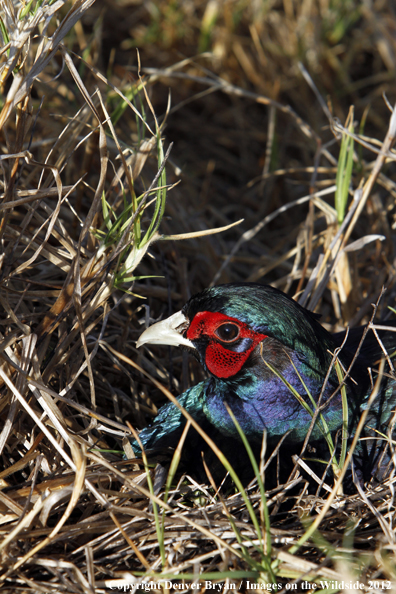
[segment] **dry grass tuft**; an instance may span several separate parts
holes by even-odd
[[[1,211],[0,444],[0,585],[2,593],[105,592],[167,578],[175,583],[220,583],[244,592],[257,582],[267,589],[301,591],[305,579],[327,592],[340,591],[340,581],[360,582],[364,592],[396,591],[393,473],[384,483],[348,496],[322,488],[313,496],[302,476],[267,493],[265,502],[256,481],[247,490],[253,515],[240,492],[226,495],[185,476],[166,493],[153,494],[148,474],[133,460],[123,460],[123,439],[131,433],[127,423],[140,428],[152,418],[165,397],[147,376],[179,393],[202,377],[194,361],[138,353],[133,345],[146,321],[177,310],[190,295],[213,282],[248,280],[270,282],[321,313],[329,330],[368,322],[383,285],[388,287],[376,310],[384,320],[395,294],[395,123],[396,18],[391,3],[329,2],[200,2],[109,3],[87,0],[24,3],[2,0],[0,7],[0,73]],[[228,228],[221,234],[206,234],[219,226]]]

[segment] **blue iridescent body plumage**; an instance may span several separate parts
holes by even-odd
[[[211,288],[195,296],[186,304],[181,313],[185,322],[175,329],[182,337],[181,344],[190,345],[195,355],[211,376],[179,397],[180,403],[221,446],[229,449],[239,439],[237,430],[226,408],[226,404],[230,407],[251,444],[260,444],[265,430],[269,442],[276,442],[289,431],[286,442],[296,445],[302,444],[313,417],[298,400],[286,383],[290,384],[313,411],[319,401],[329,431],[334,434],[342,427],[345,412],[342,407],[341,393],[333,359],[336,349],[341,346],[344,335],[331,335],[319,323],[316,316],[273,287],[248,283],[241,283]],[[349,434],[353,433],[372,388],[373,373],[367,371],[381,356],[382,351],[374,335],[370,332],[354,363],[346,383],[348,402]],[[141,430],[140,439],[146,449],[175,448],[186,422],[184,416],[172,403],[161,408],[151,427]],[[389,376],[383,380],[381,392],[370,412],[367,425],[384,430],[396,401],[393,377]],[[351,332],[338,357],[345,371],[352,361],[363,330],[357,329]],[[386,331],[383,335],[383,343],[394,352],[396,345],[396,333]],[[324,431],[322,422],[318,419],[310,437],[314,441],[323,440]],[[139,456],[140,449],[134,441],[133,446]],[[240,362],[245,351],[246,359]]]

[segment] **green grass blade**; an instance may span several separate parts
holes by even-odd
[[[342,436],[342,440],[340,457],[338,467],[342,468],[345,462],[347,452],[348,430],[348,404],[347,399],[346,388],[345,384],[341,386],[342,409],[343,413]],[[340,364],[338,360],[335,363],[335,367],[340,385],[344,381],[344,377],[342,369]]]
[[[257,462],[250,445],[244,433],[230,407],[226,402],[226,407],[237,429],[239,435],[247,452],[255,474],[260,492],[264,515],[264,520],[266,547],[265,553],[270,559],[271,555],[270,521],[268,512],[267,501],[264,484],[262,480],[259,468]],[[258,532],[261,542],[261,531]]]
[[[161,222],[165,208],[167,192],[166,183],[166,172],[165,167],[163,167],[165,157],[163,149],[163,145],[160,131],[158,128],[157,134],[158,167],[162,169],[158,181],[158,188],[156,191],[156,201],[154,213],[151,219],[149,227],[140,244],[142,247],[155,234]]]
[[[291,393],[311,416],[312,418],[314,415],[314,411],[308,404],[291,384],[268,362],[263,358],[262,360],[271,371],[284,383]],[[334,450],[334,448],[329,430],[326,421],[323,416],[324,415],[319,415],[319,418],[323,425],[318,424],[319,429],[328,443],[329,447],[332,446]],[[316,407],[316,404],[309,392],[306,392],[313,402]],[[304,382],[303,385],[306,389]],[[298,375],[301,379],[299,373]]]
[[[353,137],[343,132],[342,138],[336,178],[335,207],[337,214],[338,223],[341,224],[344,219],[348,199],[353,167],[354,147],[354,141]],[[351,107],[346,124],[349,132],[353,133],[354,128],[353,121],[353,116],[354,112],[353,107]],[[348,121],[350,122],[348,127]]]

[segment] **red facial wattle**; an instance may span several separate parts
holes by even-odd
[[[219,378],[228,378],[233,376],[240,371],[254,349],[259,343],[268,336],[254,331],[247,325],[236,319],[221,313],[204,311],[196,313],[186,333],[187,338],[192,341],[202,338],[206,339],[208,342],[205,353],[205,364],[210,373]],[[248,347],[244,350],[232,350],[237,346],[245,343]]]

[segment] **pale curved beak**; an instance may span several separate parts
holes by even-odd
[[[188,327],[190,323],[184,314],[180,311],[179,311],[168,318],[151,326],[144,331],[136,343],[137,349],[144,344],[154,344],[180,346],[181,345],[187,346],[191,348],[195,348],[192,342],[184,337],[183,333]]]

